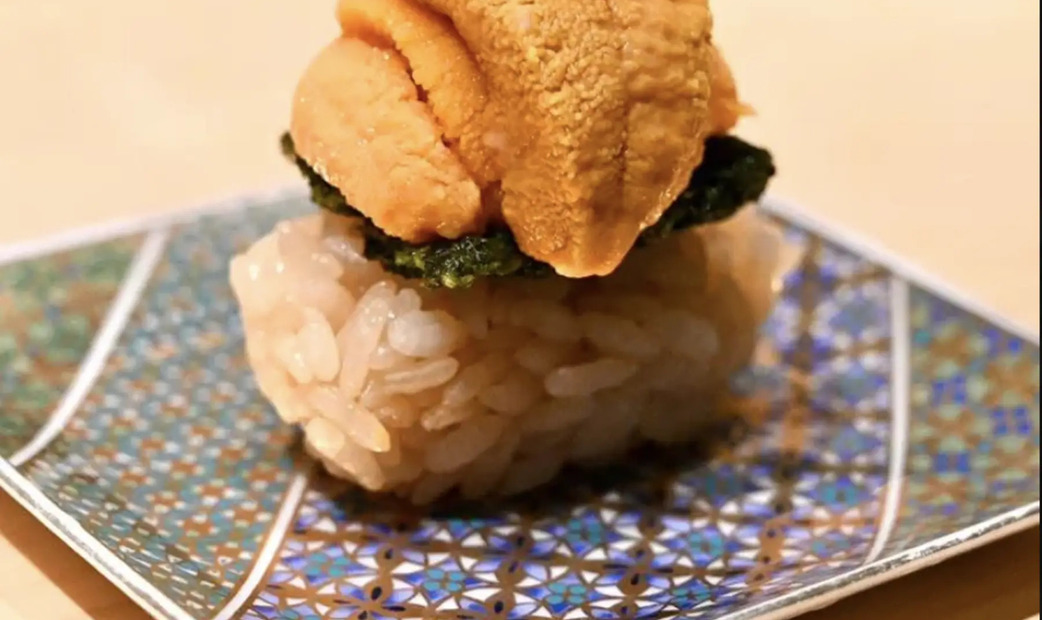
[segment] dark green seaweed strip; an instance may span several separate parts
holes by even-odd
[[[281,140],[283,153],[295,163],[309,183],[312,202],[333,214],[365,218],[366,255],[371,260],[378,260],[387,270],[407,278],[420,280],[429,287],[464,288],[479,278],[512,276],[537,277],[553,273],[549,266],[522,253],[508,229],[490,230],[484,234],[414,245],[385,234],[346,201],[342,193],[323,179],[309,164],[296,154],[291,137],[286,133]],[[675,231],[724,220],[746,205],[760,199],[776,170],[770,153],[732,136],[708,138],[702,163],[696,168],[686,189],[655,224],[642,232],[637,245],[643,245],[665,237]]]
[[[706,142],[704,160],[693,172],[687,187],[656,223],[641,233],[640,239],[645,242],[665,237],[674,231],[724,220],[734,214],[745,205],[759,200],[776,171],[771,154],[734,136],[710,137]]]

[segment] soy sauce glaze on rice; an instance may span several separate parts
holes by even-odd
[[[726,392],[728,377],[748,361],[773,297],[785,252],[779,232],[745,205],[757,201],[775,171],[769,153],[728,135],[743,111],[729,69],[710,39],[711,18],[704,2],[624,1],[625,14],[603,13],[599,3],[573,3],[566,9],[543,2],[509,2],[474,10],[452,0],[341,0],[337,10],[343,33],[317,56],[300,81],[283,150],[308,179],[319,213],[285,222],[231,262],[231,283],[241,306],[248,356],[262,390],[286,422],[302,426],[307,448],[332,473],[374,491],[389,491],[423,504],[456,489],[467,498],[522,492],[548,481],[567,463],[594,464],[621,455],[637,443],[692,440]]]

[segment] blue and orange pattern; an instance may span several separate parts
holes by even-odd
[[[364,494],[340,482],[317,476],[298,505],[286,504],[290,482],[300,475],[295,438],[258,394],[243,356],[243,333],[227,280],[228,259],[283,218],[311,209],[303,198],[269,201],[249,210],[205,217],[175,229],[165,255],[92,392],[58,438],[20,469],[23,484],[34,485],[178,609],[195,618],[215,617],[254,571],[264,577],[239,613],[248,618],[716,618],[896,554],[1039,498],[1039,357],[1037,344],[1014,337],[926,292],[913,289],[909,303],[910,333],[892,333],[895,279],[889,272],[814,235],[792,227],[789,235],[806,249],[803,263],[789,276],[751,367],[734,380],[739,417],[724,415],[698,450],[640,453],[622,466],[571,475],[535,494],[498,505],[447,505],[425,512]],[[909,450],[898,506],[886,506],[895,395],[891,389],[895,338],[909,339]],[[60,257],[46,257],[17,268],[62,274],[50,287],[74,289],[77,279],[58,268]],[[285,538],[272,527],[279,510],[296,510]],[[257,563],[259,550],[269,541],[279,546],[270,566]],[[20,358],[36,363],[49,353],[18,344]],[[889,538],[880,539],[884,512],[897,516]],[[75,363],[51,388],[55,400],[75,371]],[[11,421],[8,407],[0,409],[0,446]],[[118,284],[136,242],[110,279]],[[51,316],[34,308],[25,322]],[[40,405],[33,414],[44,420],[51,407]],[[0,321],[0,341],[14,323]],[[12,450],[27,438],[8,439]]]
[[[47,448],[21,467],[22,473],[64,511],[78,519],[86,530],[192,616],[209,617],[233,593],[250,567],[294,472],[293,433],[280,424],[251,382],[242,353],[242,331],[227,285],[227,258],[275,223],[275,211],[207,219],[174,230],[163,258],[101,374],[77,415]]]
[[[887,546],[891,553],[923,544],[937,536],[969,526],[1022,505],[1025,498],[1039,498],[1039,348],[923,290],[913,289],[910,296],[910,343],[909,446],[898,525]]]
[[[0,267],[0,457],[8,457],[33,437],[57,404],[86,353],[107,309],[116,293],[140,242],[140,238],[132,237],[65,251],[42,259],[25,261]]]

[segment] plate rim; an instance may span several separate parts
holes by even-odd
[[[1039,498],[974,524],[937,537],[886,558],[874,560],[840,574],[729,613],[718,620],[783,620],[821,607],[1040,524],[1040,502]],[[880,244],[785,198],[769,193],[756,206],[766,213],[785,220],[889,271],[892,277],[924,291],[1039,347],[1039,330],[1015,320],[949,282]],[[152,617],[173,620],[191,620],[192,616],[88,532],[75,518],[62,510],[5,458],[0,456],[0,488]],[[307,197],[305,184],[297,182],[269,189],[240,192],[149,215],[105,221],[98,224],[76,227],[32,240],[0,244],[0,267],[137,234],[158,233],[203,217],[234,213],[257,205]],[[683,620],[686,613],[680,612],[672,618]]]
[[[163,618],[169,620],[194,620],[192,616],[168,597],[111,550],[94,537],[70,514],[62,510],[36,486],[4,458],[0,456],[0,490],[5,492],[70,548],[153,618]]]
[[[869,563],[843,573],[771,598],[723,616],[717,620],[783,620],[827,606],[850,596],[870,589],[1025,530],[1040,523],[1040,500],[1035,500],[965,528],[951,532],[886,558]],[[86,531],[78,521],[62,510],[4,458],[0,458],[0,489],[12,496],[18,503],[115,586],[151,616],[171,620],[193,620],[192,616]],[[675,620],[684,620],[688,616],[680,614],[672,616]]]
[[[889,582],[1028,529],[1040,523],[1040,500],[1035,500],[969,526],[938,537],[889,557],[878,560],[735,611],[716,620],[784,620],[828,606],[850,596]],[[679,615],[674,620],[684,620],[685,616]]]

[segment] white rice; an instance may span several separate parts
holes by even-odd
[[[547,482],[568,462],[595,463],[616,456],[642,441],[677,442],[692,439],[725,391],[727,378],[751,357],[759,324],[766,318],[780,273],[791,264],[777,230],[749,209],[726,222],[687,232],[635,252],[614,275],[600,279],[488,280],[466,290],[430,290],[390,274],[363,257],[364,242],[356,221],[320,214],[284,222],[231,263],[231,283],[242,308],[249,357],[260,387],[286,422],[302,425],[308,449],[333,473],[375,491],[392,491],[417,503],[430,502],[456,487],[466,497],[518,493]]]

